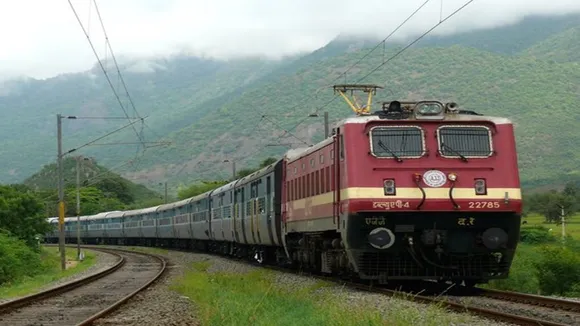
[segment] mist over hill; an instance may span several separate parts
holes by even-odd
[[[143,132],[146,141],[170,140],[172,145],[139,151],[137,144],[83,147],[82,154],[96,157],[102,165],[113,168],[129,160],[133,162],[116,171],[135,182],[160,190],[159,182],[168,181],[171,190],[199,179],[223,179],[231,174],[231,161],[235,160],[238,167],[253,166],[266,157],[281,154],[294,142],[294,147],[319,141],[322,136],[322,118],[306,118],[334,96],[328,84],[377,44],[375,40],[338,37],[327,45],[307,55],[279,60],[243,59],[224,61],[183,56],[123,62],[121,69],[135,106],[141,116],[147,116],[146,126],[136,122],[136,132]],[[580,16],[529,17],[514,25],[441,37],[427,37],[364,81],[386,85],[375,100],[435,98],[458,102],[462,107],[486,114],[506,116],[515,121],[522,179],[526,186],[555,184],[579,174],[580,155],[573,145],[580,142],[580,133],[577,128],[580,114],[576,104],[580,99]],[[124,116],[122,110],[98,67],[86,72],[63,75],[44,80],[24,78],[0,83],[0,136],[4,140],[0,150],[0,182],[21,182],[46,164],[53,163],[56,157],[56,114],[87,116]],[[80,119],[63,121],[63,141],[65,150],[75,148],[127,123],[121,120]],[[398,43],[388,43],[384,50],[379,48],[349,72],[345,80],[352,83],[405,45]],[[329,112],[332,122],[352,114],[340,99],[322,109]],[[136,142],[137,138],[132,128],[127,128],[100,142]],[[136,115],[124,93],[118,88],[121,100],[130,116]],[[298,128],[291,131],[296,137],[283,133],[304,119]],[[119,82],[111,75],[115,86]]]

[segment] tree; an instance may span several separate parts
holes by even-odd
[[[246,168],[245,169],[241,169],[236,173],[236,177],[239,179],[249,175],[255,172],[256,170],[257,169]]]
[[[559,223],[561,220],[562,207],[566,215],[571,215],[575,213],[577,209],[576,199],[575,198],[564,193],[565,192],[560,193],[554,190],[548,192],[531,195],[526,202],[529,204],[529,210],[542,214],[548,223]]]
[[[99,189],[95,187],[84,187],[79,189],[80,199],[80,215],[92,215],[104,211],[121,210],[125,209],[125,204],[116,197],[112,196],[108,196]],[[65,194],[66,210],[66,216],[76,216],[76,188],[68,188]]]
[[[199,184],[192,185],[187,188],[178,190],[178,197],[180,200],[193,197],[211,190],[215,189],[228,183],[228,181],[203,181]]]
[[[262,161],[262,163],[260,165],[260,169],[265,167],[269,165],[278,161],[278,159],[271,157],[268,158]]]
[[[50,230],[50,226],[43,215],[44,206],[35,195],[29,192],[22,192],[23,187],[5,186],[0,186],[0,228],[25,241],[30,247],[37,247],[37,241],[35,237],[40,234],[44,234]]]

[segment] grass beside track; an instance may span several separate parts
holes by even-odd
[[[78,262],[76,257],[77,249],[66,248],[67,268],[65,271],[61,271],[60,264],[60,254],[57,247],[42,247],[41,255],[42,263],[42,271],[33,276],[21,278],[11,283],[3,284],[0,288],[0,299],[9,299],[27,295],[41,291],[41,289],[53,282],[65,277],[84,271],[96,263],[96,256],[94,252],[83,250],[85,257],[83,261]]]
[[[219,272],[209,272],[211,263],[206,261],[193,264],[193,268],[172,285],[173,289],[190,298],[196,307],[196,313],[202,325],[418,325],[441,325],[462,324],[468,322],[470,317],[463,315],[451,314],[436,306],[415,305],[405,300],[392,300],[388,311],[381,311],[371,302],[353,298],[352,291],[324,291],[336,285],[324,282],[317,282],[306,284],[283,285],[276,281],[276,272],[261,269],[243,273]]]

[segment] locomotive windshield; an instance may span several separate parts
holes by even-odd
[[[393,158],[398,160],[401,158],[414,158],[421,157],[424,153],[424,143],[423,130],[418,127],[408,126],[394,126],[382,127],[376,127],[371,130],[371,151],[374,156],[380,158]]]
[[[493,151],[492,149],[491,134],[489,128],[482,126],[443,126],[438,129],[439,149],[440,153],[444,157],[454,158],[458,157],[462,158],[471,157],[487,157],[491,156]]]

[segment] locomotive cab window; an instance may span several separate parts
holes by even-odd
[[[491,132],[489,128],[484,126],[448,126],[450,125],[438,127],[437,133],[440,153],[443,157],[452,158],[485,158],[491,156],[493,152]]]
[[[382,126],[378,127],[373,127],[370,132],[371,143],[371,151],[372,155],[378,158],[419,158],[423,156],[425,152],[424,137],[424,133],[421,128],[414,126]]]

